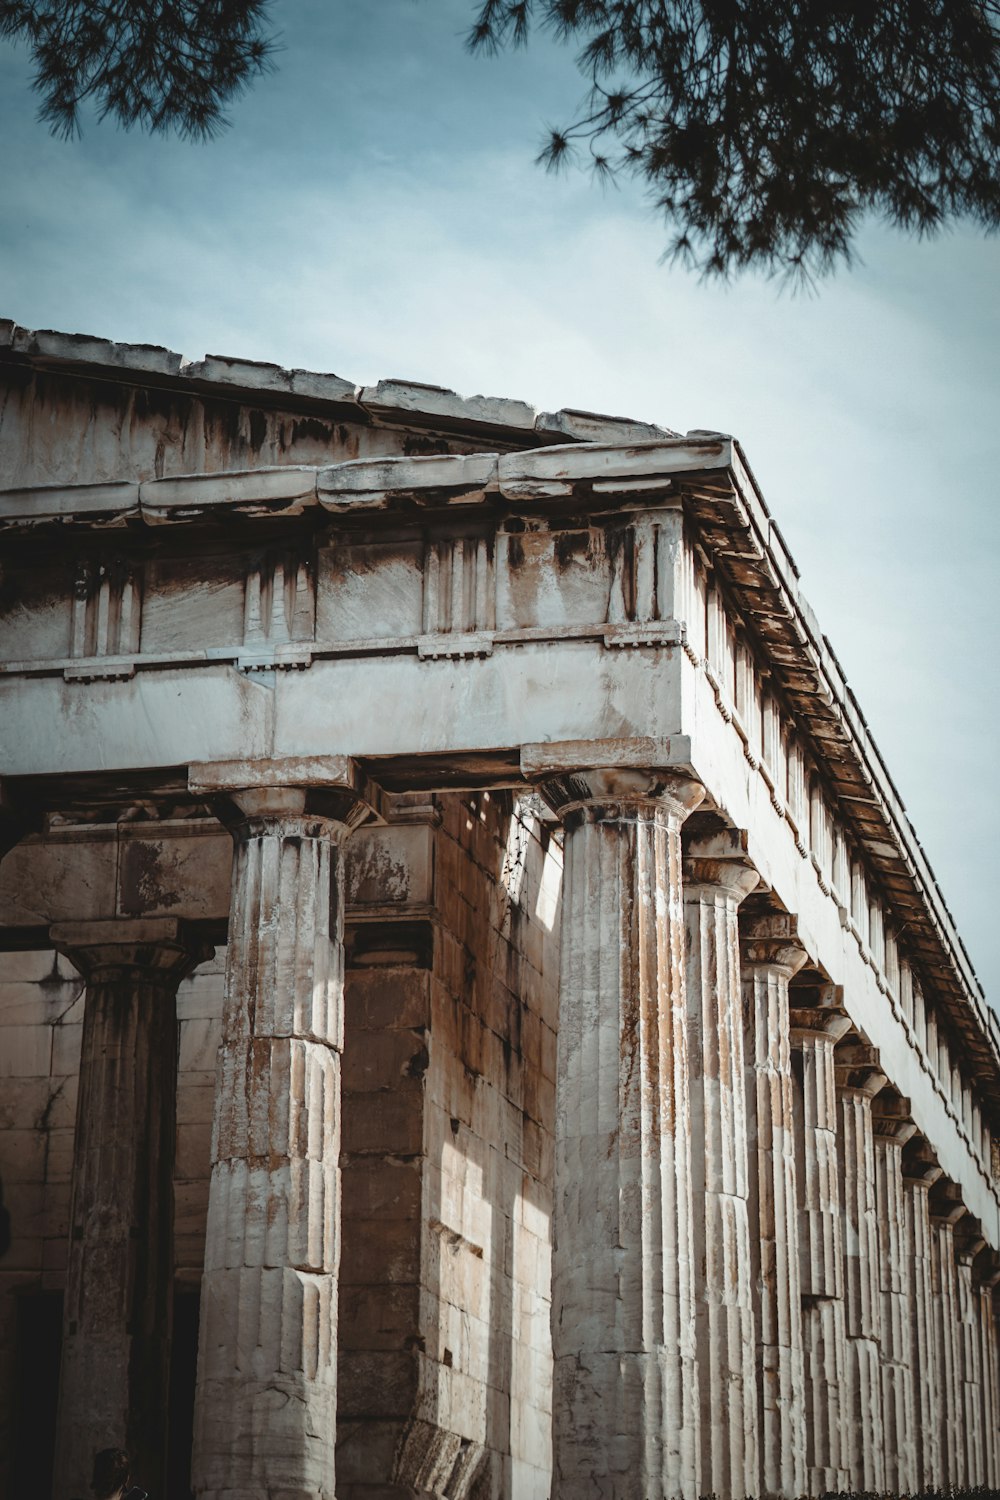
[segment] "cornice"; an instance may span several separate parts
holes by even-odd
[[[628,418],[564,408],[555,412],[537,411],[527,403],[500,397],[463,397],[448,388],[391,378],[366,387],[336,375],[223,355],[207,355],[195,361],[159,346],[118,343],[89,335],[25,329],[9,319],[0,319],[0,365],[118,384],[175,391],[178,395],[286,408],[362,425],[426,430],[460,438],[492,436],[501,447],[573,442],[612,441],[629,442],[675,435],[669,429]]]
[[[540,506],[547,509],[568,499],[601,512],[620,512],[672,498],[677,483],[704,472],[727,468],[733,440],[716,435],[691,438],[672,437],[634,444],[570,444],[512,453],[479,453],[355,459],[320,467],[291,465],[98,484],[38,486],[0,491],[0,531],[25,532],[42,526],[87,529],[134,527],[187,527],[208,521],[229,522],[298,516],[310,510],[377,520],[382,514]]]

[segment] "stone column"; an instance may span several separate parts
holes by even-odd
[[[981,1368],[983,1373],[984,1481],[988,1487],[996,1488],[1000,1479],[1000,1412],[998,1405],[998,1378],[1000,1374],[998,1367],[997,1332],[994,1301],[995,1288],[1000,1278],[1000,1258],[995,1251],[990,1251],[984,1259],[986,1263],[980,1270],[981,1279],[977,1289]]]
[[[343,1043],[343,930],[342,841],[370,811],[350,790],[269,787],[232,793],[220,810],[234,833],[235,851],[222,1035],[218,1058],[196,1395],[193,1483],[198,1495],[256,1500],[331,1500],[334,1494],[339,1236],[340,1059]]]
[[[838,1161],[840,1176],[844,1254],[844,1297],[846,1348],[846,1398],[841,1412],[850,1490],[881,1492],[885,1486],[880,1367],[880,1304],[878,1228],[875,1189],[875,1155],[871,1100],[888,1082],[878,1069],[878,1052],[862,1043],[844,1040],[836,1051],[840,1132]]]
[[[978,1289],[975,1281],[974,1260],[986,1244],[977,1221],[967,1217],[962,1223],[961,1243],[957,1250],[957,1286],[960,1317],[961,1387],[960,1426],[964,1466],[964,1482],[968,1487],[981,1486],[985,1481],[984,1429],[986,1414],[984,1407],[984,1377],[982,1367],[979,1322]]]
[[[702,786],[673,773],[599,769],[550,778],[540,788],[565,823],[565,844],[557,1069],[553,1263],[554,1445],[553,1500],[658,1500],[699,1495],[699,1407],[695,1331],[689,1076],[686,1030],[680,828],[686,814],[702,800]]]
[[[878,1224],[882,1411],[885,1461],[885,1486],[891,1493],[908,1493],[917,1487],[916,1453],[917,1437],[914,1404],[912,1344],[912,1297],[910,1259],[907,1250],[906,1208],[902,1164],[903,1146],[917,1131],[909,1116],[909,1101],[886,1089],[873,1102],[873,1127],[875,1134],[876,1200]]]
[[[753,1495],[758,1484],[758,1418],[749,1191],[748,1126],[739,959],[738,907],[760,879],[745,857],[745,835],[728,830],[690,844],[683,865],[683,889],[687,936],[686,984],[691,1102],[692,1178],[697,1351],[701,1398],[701,1489],[721,1497]]]
[[[939,1399],[935,1415],[941,1446],[940,1454],[941,1484],[953,1486],[964,1484],[964,1452],[959,1431],[961,1411],[960,1320],[955,1249],[954,1226],[965,1210],[960,1204],[953,1201],[951,1184],[942,1181],[935,1189],[937,1200],[931,1207],[931,1237],[934,1278],[933,1312]]]
[[[848,1489],[841,1430],[845,1374],[844,1284],[841,1235],[834,1047],[850,1026],[848,1018],[835,1009],[817,1008],[792,1011],[792,1046],[801,1052],[803,1109],[802,1127],[797,1137],[799,1184],[800,1273],[803,1307],[807,1451],[806,1491],[813,1494]]]
[[[756,1141],[756,1231],[759,1241],[757,1360],[761,1422],[761,1464],[759,1481],[745,1491],[770,1497],[799,1495],[806,1489],[806,1446],[803,1339],[789,995],[789,979],[806,963],[806,950],[797,942],[795,918],[786,914],[769,914],[752,918],[744,924],[742,950],[744,1011],[753,1045],[748,1047]]]
[[[942,1482],[940,1433],[938,1428],[940,1392],[935,1329],[933,1248],[929,1204],[930,1188],[940,1174],[940,1168],[927,1161],[918,1161],[912,1166],[920,1175],[907,1176],[904,1180],[908,1261],[912,1290],[911,1336],[914,1393],[916,1484],[921,1490],[938,1489]]]
[[[74,1151],[54,1488],[58,1500],[86,1490],[95,1451],[113,1444],[127,1447],[138,1480],[152,1489],[163,1487],[173,1277],[173,1196],[177,1055],[176,989],[182,977],[211,953],[173,918],[58,923],[50,929],[50,941],[85,975],[86,991]]]

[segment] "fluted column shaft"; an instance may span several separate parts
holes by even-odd
[[[935,1416],[941,1441],[941,1483],[951,1485],[964,1483],[964,1457],[958,1425],[961,1419],[960,1314],[959,1310],[953,1224],[949,1218],[931,1218],[931,1236],[935,1282],[935,1293],[933,1301],[937,1362],[939,1374],[939,1401]]]
[[[880,1118],[875,1120],[876,1199],[878,1220],[880,1308],[881,1382],[886,1487],[892,1492],[907,1493],[917,1488],[916,1453],[917,1436],[914,1403],[912,1336],[912,1313],[913,1301],[907,1241],[906,1208],[902,1169],[902,1147],[915,1128],[911,1124]]]
[[[557,1072],[553,1266],[554,1438],[553,1500],[658,1500],[699,1495],[698,1396],[695,1327],[689,1079],[686,1028],[680,834],[681,821],[704,793],[699,785],[667,775],[625,770],[583,772],[542,785],[566,827]]]
[[[744,1011],[753,1042],[749,1052],[756,1145],[756,1197],[759,1246],[757,1356],[761,1428],[761,1467],[757,1490],[767,1496],[800,1495],[806,1485],[806,1448],[803,1335],[788,981],[806,960],[805,950],[794,941],[794,920],[777,914],[756,919],[746,925],[742,952]]]
[[[978,1317],[978,1299],[973,1274],[972,1256],[967,1252],[958,1257],[956,1276],[960,1318],[961,1388],[960,1422],[963,1469],[962,1482],[970,1487],[983,1484],[985,1479],[983,1385]]]
[[[74,1151],[55,1469],[55,1495],[61,1500],[88,1485],[94,1453],[114,1443],[128,1448],[137,1477],[152,1488],[164,1482],[173,1263],[173,1172],[176,1109],[177,1034],[176,989],[183,975],[209,954],[172,919],[56,924],[50,934],[53,946],[70,958],[87,978]]]
[[[998,1460],[998,1441],[1000,1437],[1000,1410],[998,1404],[997,1331],[994,1309],[995,1269],[988,1282],[977,1288],[981,1367],[983,1379],[984,1482],[991,1488],[996,1488],[1000,1477],[1000,1464]]]
[[[940,1388],[937,1349],[932,1231],[929,1209],[929,1196],[932,1178],[919,1177],[905,1182],[908,1255],[912,1289],[912,1337],[917,1478],[916,1482],[921,1489],[937,1488],[942,1484],[941,1445],[939,1423]]]
[[[881,1491],[885,1486],[879,1350],[880,1326],[879,1252],[875,1184],[875,1156],[870,1093],[867,1088],[848,1088],[840,1091],[840,1165],[843,1217],[845,1288],[846,1380],[843,1427],[847,1446],[847,1466],[851,1490]],[[884,1075],[876,1074],[877,1086],[885,1084]]]
[[[758,1475],[758,1421],[749,1193],[748,1126],[739,961],[738,907],[744,896],[760,882],[756,873],[739,854],[739,835],[726,833],[698,844],[684,861],[684,901],[687,936],[686,984],[691,1102],[692,1178],[697,1350],[701,1398],[701,1487],[723,1500],[755,1493]]]
[[[275,789],[233,794],[229,813],[235,849],[222,1037],[218,1058],[197,1380],[193,1480],[198,1495],[266,1500],[276,1495],[331,1500],[334,1494],[334,1448],[336,1421],[337,1303],[339,1252],[340,1057],[343,1045],[343,894],[340,845],[360,814],[356,804],[312,807],[315,793]]]
[[[834,1048],[849,1022],[835,1013],[821,1020],[822,1012],[816,1017],[823,1029],[795,1027],[792,1041],[802,1052],[803,1123],[798,1147],[801,1154],[800,1217],[801,1276],[805,1373],[807,1452],[807,1489],[811,1494],[847,1489],[847,1474],[842,1442],[842,1409],[845,1375],[844,1281],[840,1223],[840,1202]]]

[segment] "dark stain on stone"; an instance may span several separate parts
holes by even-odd
[[[449,454],[451,450],[448,442],[440,438],[413,434],[409,434],[404,438],[403,447],[403,455],[408,456]]]
[[[296,418],[292,427],[292,444],[296,443],[302,440],[312,440],[323,445],[332,446],[334,439],[333,425],[312,417]],[[341,435],[341,441],[346,441],[346,429],[341,425],[338,431]]]
[[[229,453],[238,453],[244,451],[247,445],[243,430],[242,422],[245,409],[234,403],[228,403],[206,400],[204,407],[204,417],[207,439],[209,433],[215,431],[223,435],[222,448]],[[206,447],[213,446],[211,441],[207,441]]]
[[[417,1079],[422,1079],[429,1065],[429,1054],[426,1046],[421,1046],[411,1058],[406,1070],[406,1076]]]
[[[556,533],[554,539],[554,555],[556,563],[560,569],[564,569],[578,558],[586,558],[589,552],[590,536],[588,531],[566,531]]]
[[[50,1095],[48,1100],[36,1121],[35,1128],[40,1131],[46,1131],[50,1128],[52,1111],[64,1091],[66,1081],[64,1078]]]
[[[248,414],[249,426],[249,437],[250,447],[257,452],[262,448],[267,439],[268,427],[266,414],[258,409],[251,409]]]
[[[179,893],[162,884],[162,872],[160,864],[161,847],[157,842],[129,841],[122,845],[119,880],[122,915],[130,916],[139,915],[152,909],[173,905],[179,898]]]
[[[620,557],[621,582],[626,618],[634,620],[635,610],[635,536],[633,527],[609,527],[607,534],[607,551],[609,559],[613,565]]]

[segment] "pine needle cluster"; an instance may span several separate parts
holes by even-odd
[[[473,51],[525,44],[535,24],[580,47],[578,62],[588,81],[590,95],[577,120],[551,131],[539,158],[551,168],[579,159],[604,180],[632,172],[645,182],[669,225],[668,253],[716,277],[751,268],[809,278],[851,260],[852,240],[862,214],[873,212],[904,230],[926,235],[963,216],[992,231],[1000,222],[1000,34],[995,0],[485,0],[467,37]]]
[[[27,41],[34,63],[33,86],[43,99],[38,116],[60,135],[78,134],[82,107],[92,101],[102,119],[110,117],[126,128],[139,127],[154,133],[174,129],[191,138],[213,137],[225,125],[224,107],[270,66],[275,44],[264,28],[267,0],[0,0],[0,34]]]

